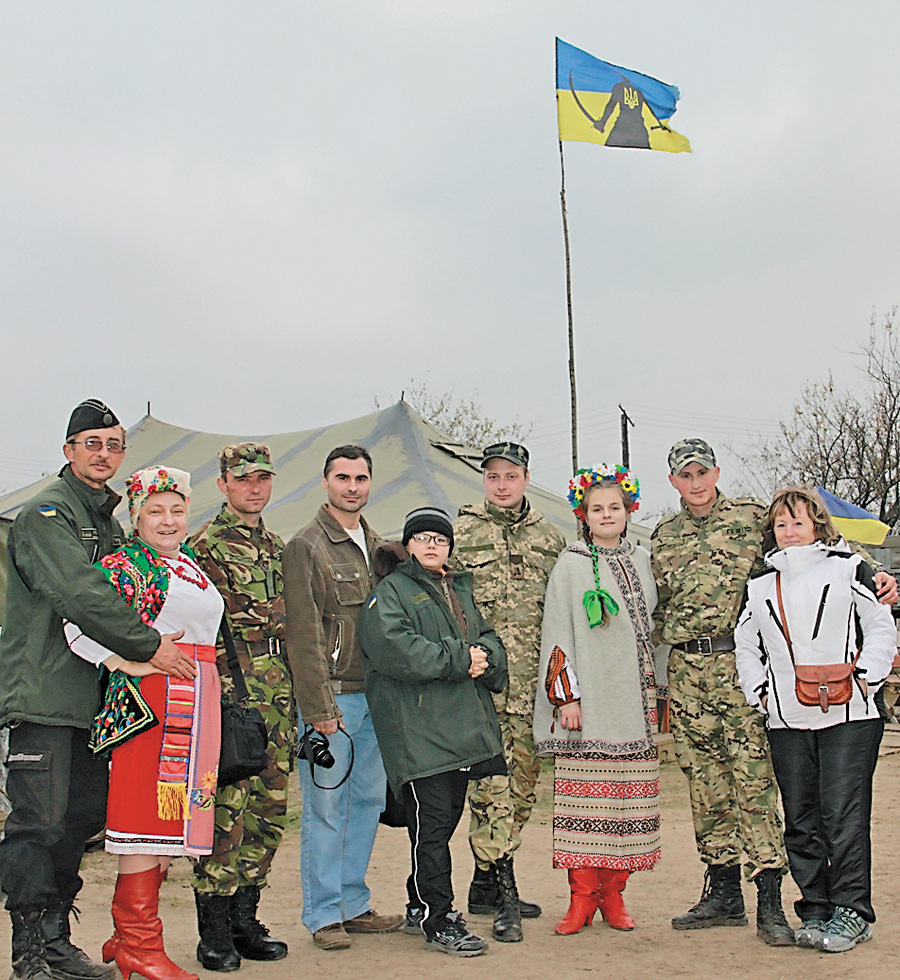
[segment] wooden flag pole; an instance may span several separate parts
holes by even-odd
[[[561,169],[561,190],[560,194],[565,250],[566,286],[568,324],[569,367],[571,420],[571,437],[572,471],[573,475],[577,472],[578,466],[576,382],[575,363],[574,332],[572,308],[571,275],[569,240],[565,193],[565,180],[563,146],[562,140],[559,140],[559,145]]]

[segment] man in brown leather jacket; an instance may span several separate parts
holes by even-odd
[[[283,562],[287,650],[301,722],[327,738],[335,763],[330,770],[301,761],[299,768],[303,802],[301,836],[302,919],[319,948],[330,950],[350,947],[352,933],[392,932],[401,926],[402,916],[382,916],[370,908],[365,876],[386,792],[386,779],[366,699],[363,660],[357,637],[357,622],[362,605],[374,583],[370,562],[380,539],[359,514],[369,497],[372,463],[368,451],[358,446],[340,446],[326,458],[322,485],[328,497],[313,520],[293,537],[285,548]],[[342,787],[332,789],[351,765],[351,738],[353,751],[352,772]]]

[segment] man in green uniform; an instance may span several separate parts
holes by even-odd
[[[523,446],[507,442],[485,447],[482,460],[486,501],[479,505],[464,505],[455,524],[455,564],[473,573],[473,595],[487,622],[499,634],[508,655],[509,686],[495,698],[509,775],[477,781],[469,797],[471,815],[469,836],[476,863],[475,875],[467,898],[470,914],[495,914],[493,937],[504,942],[522,940],[521,917],[539,917],[540,906],[519,900],[518,907],[500,908],[497,884],[498,874],[512,876],[512,855],[521,843],[521,832],[534,804],[539,762],[534,753],[532,730],[544,595],[549,575],[566,542],[558,530],[531,505],[524,494],[530,481],[528,450]]]
[[[672,645],[668,668],[672,731],[679,762],[688,779],[697,847],[708,873],[700,903],[671,921],[678,930],[747,924],[740,879],[741,853],[747,854],[746,877],[758,885],[757,934],[769,945],[791,945],[794,939],[781,905],[781,879],[787,868],[776,787],[762,716],[746,703],[737,681],[733,635],[748,577],[762,567],[762,533],[767,506],[754,498],[726,498],[716,487],[720,472],[714,452],[707,442],[697,438],[678,441],[669,454],[670,482],[683,499],[680,512],[662,520],[652,534],[652,561],[659,597],[654,616],[656,622],[655,641]],[[897,598],[892,577],[878,573],[883,602]]]
[[[268,766],[259,776],[217,789],[214,852],[196,862],[194,880],[200,935],[197,957],[206,969],[228,971],[238,968],[241,956],[254,960],[280,960],[287,955],[287,944],[271,938],[256,916],[261,890],[285,828],[288,777],[291,766],[295,727],[290,670],[283,650],[284,612],[282,566],[283,540],[267,529],[261,515],[271,496],[275,471],[268,446],[247,442],[225,447],[219,454],[221,475],[218,484],[226,499],[219,514],[196,533],[190,543],[203,569],[225,599],[227,623],[250,698],[249,703],[260,710],[269,729]],[[219,644],[218,663],[224,691],[229,696],[234,687],[224,645]]]
[[[60,475],[27,502],[11,527],[7,553],[8,585],[3,634],[0,640],[0,726],[10,727],[7,791],[11,806],[0,851],[0,881],[12,920],[12,978],[27,980],[112,980],[115,968],[94,963],[70,941],[69,913],[83,882],[78,873],[86,841],[104,828],[109,760],[94,756],[88,747],[89,730],[100,703],[97,668],[71,653],[63,632],[63,618],[74,622],[88,636],[126,659],[147,662],[175,676],[192,677],[196,668],[174,645],[181,633],[160,636],[111,590],[102,572],[92,564],[121,546],[125,534],[112,513],[121,498],[107,487],[123,460],[126,433],[106,404],[91,398],[78,405],[71,414],[63,450],[67,462]]]

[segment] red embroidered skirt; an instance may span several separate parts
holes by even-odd
[[[112,750],[105,850],[122,854],[195,855],[211,853],[214,828],[214,801],[220,745],[221,706],[219,676],[215,661],[215,647],[178,643],[179,648],[197,663],[198,673],[193,682],[193,707],[191,712],[185,814],[175,819],[161,819],[158,789],[169,683],[191,686],[191,682],[157,673],[140,679],[141,691],[161,723]]]
[[[617,758],[593,753],[555,755],[553,833],[554,843],[553,866],[557,868],[582,868],[593,867],[633,871],[652,869],[660,857],[660,813],[658,753],[655,746],[650,750]]]

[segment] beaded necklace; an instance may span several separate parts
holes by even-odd
[[[194,585],[202,590],[206,590],[210,584],[208,578],[206,578],[197,565],[192,562],[186,555],[181,552],[176,560],[163,555],[159,555],[163,560],[171,572],[181,579]],[[198,577],[196,579],[189,574],[183,567],[182,563],[196,571]]]

